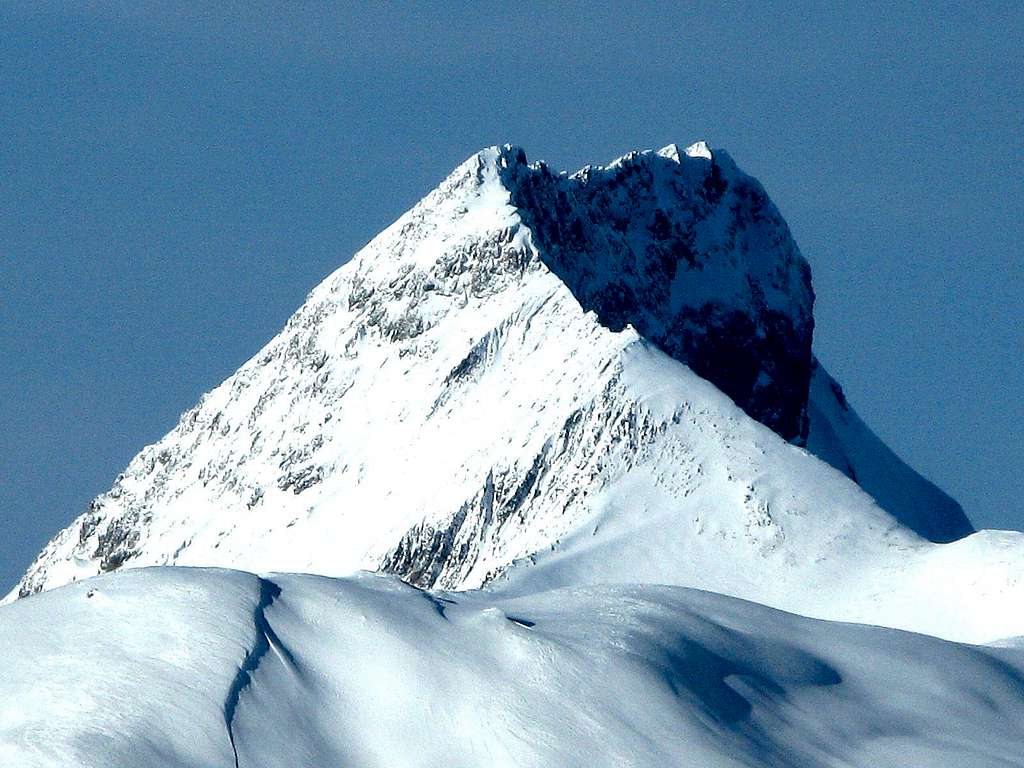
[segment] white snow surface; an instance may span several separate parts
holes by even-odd
[[[702,140],[689,145],[685,150],[685,154],[690,157],[701,158],[709,160],[713,160],[713,156],[708,144]]]
[[[19,768],[237,766],[248,768],[315,766],[672,766],[700,768],[856,766],[1005,768],[1024,765],[1024,649],[969,646],[889,629],[811,620],[721,595],[679,587],[648,585],[565,588],[513,598],[499,592],[427,593],[387,576],[364,574],[342,579],[303,575],[255,575],[218,569],[152,568],[121,571],[34,596],[0,608],[0,765]]]
[[[394,571],[416,584],[451,590],[477,588],[500,578],[519,593],[590,584],[658,583],[706,589],[817,618],[880,624],[976,643],[1024,635],[1024,540],[1019,533],[982,532],[945,546],[926,541],[899,521],[954,513],[957,505],[897,460],[840,400],[822,369],[812,382],[808,450],[792,445],[739,409],[727,396],[628,326],[613,331],[582,307],[565,282],[540,259],[532,232],[511,202],[502,175],[522,154],[510,147],[481,151],[317,288],[274,340],[191,410],[165,438],[143,450],[92,508],[52,540],[20,583],[24,595],[122,567],[188,565],[343,576],[361,569]],[[795,246],[779,233],[777,260],[754,259],[734,237],[735,254],[715,239],[714,210],[706,234],[706,281],[672,291],[671,302],[693,293],[741,308],[756,300],[798,322],[808,322],[809,303]],[[668,158],[699,186],[712,165],[698,150],[624,156],[610,168]],[[714,151],[721,174],[741,174],[722,151]],[[750,274],[727,271],[747,259]],[[603,169],[584,169],[579,178],[599,176]]]

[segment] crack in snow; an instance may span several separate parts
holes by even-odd
[[[252,648],[246,651],[246,655],[232,684],[225,699],[224,710],[225,723],[234,758],[234,768],[239,768],[239,760],[234,731],[234,720],[242,693],[252,684],[254,675],[268,651],[273,650],[280,660],[293,669],[297,666],[294,657],[284,646],[267,620],[265,612],[281,593],[281,589],[276,583],[260,577],[260,593],[259,600],[254,610],[253,619],[256,631],[256,638]]]

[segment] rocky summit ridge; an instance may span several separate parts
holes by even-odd
[[[589,167],[571,176],[551,174],[545,165],[528,166],[523,150],[506,146],[496,160],[502,182],[534,238],[544,264],[564,281],[585,310],[593,311],[604,326],[617,331],[631,324],[639,334],[716,385],[752,416],[787,439],[803,442],[807,434],[806,408],[812,363],[813,297],[810,269],[792,238],[787,225],[758,182],[740,171],[724,151],[713,155],[701,141],[680,154],[674,144],[658,152],[631,152],[604,168]]]

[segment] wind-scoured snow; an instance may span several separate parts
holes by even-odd
[[[221,570],[156,568],[107,575],[0,607],[0,765],[24,768],[233,766],[248,768],[343,765],[362,766],[678,766],[682,768],[885,766],[1000,768],[1024,765],[1024,650],[961,645],[895,630],[810,620],[708,592],[654,585],[569,588],[514,598],[487,592],[427,594],[389,577],[367,574],[341,580],[295,575],[256,576]]]
[[[343,575],[362,569],[390,571],[419,586],[461,590],[486,585],[520,561],[515,581],[548,587],[605,582],[653,582],[709,589],[820,618],[880,623],[974,642],[1024,634],[1024,616],[1008,608],[1024,600],[1022,536],[985,533],[939,547],[972,531],[959,506],[903,464],[859,420],[811,354],[813,296],[809,268],[765,191],[722,151],[699,146],[629,154],[608,165],[558,175],[509,146],[479,152],[315,290],[274,340],[191,410],[165,438],[140,452],[106,494],[46,547],[18,587],[24,595],[123,567],[174,564]]]

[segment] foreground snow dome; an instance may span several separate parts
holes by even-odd
[[[167,436],[139,453],[105,494],[46,546],[0,611],[0,634],[9,650],[0,680],[0,765],[192,765],[1024,766],[1023,545],[1020,533],[974,531],[959,505],[897,458],[856,415],[839,385],[814,357],[812,272],[762,185],[702,142],[628,154],[607,165],[558,174],[511,145],[481,150],[314,290],[276,338],[186,414]]]

